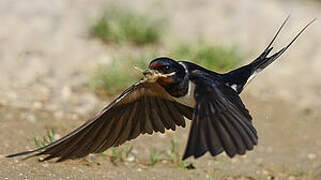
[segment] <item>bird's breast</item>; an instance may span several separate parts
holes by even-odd
[[[188,90],[186,94],[186,95],[176,98],[174,98],[176,101],[184,105],[194,108],[195,104],[194,93],[195,88],[195,84],[191,81],[189,81],[188,84]]]

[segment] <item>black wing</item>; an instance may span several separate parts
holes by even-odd
[[[201,156],[208,151],[214,156],[224,151],[226,152],[228,156],[233,157],[237,154],[245,154],[246,150],[252,150],[253,146],[257,144],[257,133],[251,122],[251,117],[248,111],[245,107],[240,98],[234,90],[219,82],[199,76],[194,79],[195,86],[195,94],[194,96],[196,103],[192,124],[187,145],[183,159],[193,156],[197,158]]]
[[[106,107],[92,119],[88,121],[77,129],[58,140],[44,147],[35,150],[9,155],[6,157],[13,157],[23,155],[32,154],[29,157],[41,155],[45,154],[49,155],[43,159],[47,160],[58,157],[58,161],[62,161],[68,159],[73,159],[83,157],[91,153],[97,153],[102,152],[113,146],[117,146],[128,140],[136,138],[138,135],[146,133],[150,134],[154,131],[164,133],[165,129],[170,129],[175,130],[176,126],[180,126],[185,127],[185,123],[184,116],[192,120],[193,109],[177,102],[169,96],[165,90],[156,83],[146,83],[138,82],[123,92],[119,97]]]

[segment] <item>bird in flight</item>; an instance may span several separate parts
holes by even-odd
[[[177,126],[186,127],[185,119],[192,120],[189,136],[183,159],[193,156],[198,159],[208,151],[214,156],[224,152],[231,158],[238,154],[242,155],[253,148],[258,142],[257,132],[252,123],[252,118],[239,96],[250,80],[284,53],[314,20],[307,24],[294,38],[289,44],[274,54],[269,56],[273,48],[272,44],[287,21],[289,17],[287,17],[269,44],[260,56],[250,63],[227,73],[222,74],[211,71],[191,62],[183,61],[176,61],[170,58],[162,57],[152,60],[149,65],[148,69],[142,72],[144,77],[126,90],[117,98],[104,108],[94,117],[75,130],[53,143],[37,149],[9,155],[8,158],[25,155],[30,155],[25,158],[43,155],[47,155],[41,160],[45,161],[57,157],[57,162],[84,157],[91,153],[100,153],[111,147],[115,147],[135,138],[141,134],[152,134],[156,132],[164,133],[167,129],[175,130]]]

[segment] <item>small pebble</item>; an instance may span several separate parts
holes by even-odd
[[[132,149],[131,153],[135,156],[139,153],[138,152],[136,149]]]
[[[268,175],[270,173],[266,170],[262,170],[262,174],[264,175]]]
[[[288,180],[296,180],[296,177],[294,176],[290,176],[289,175]]]
[[[275,180],[277,179],[273,176],[270,175],[266,178],[269,180]]]
[[[29,122],[34,123],[38,120],[37,119],[34,115],[30,114],[29,113],[26,117],[26,118]]]
[[[70,99],[71,95],[72,95],[72,91],[70,87],[68,86],[64,86],[62,90],[62,95],[63,99],[67,100]]]
[[[8,103],[6,100],[2,99],[0,99],[0,108],[2,106],[6,106]]]
[[[58,111],[54,113],[55,118],[59,119],[63,117],[64,116],[64,112],[62,111]]]
[[[255,161],[257,164],[262,164],[263,160],[262,158],[256,158]]]
[[[212,166],[212,161],[208,161],[207,164],[208,166]]]
[[[127,159],[128,162],[133,162],[135,159],[135,157],[133,156],[129,156]]]
[[[158,134],[160,138],[166,138],[167,136],[167,134],[163,133],[165,134],[159,133],[161,134]]]
[[[230,161],[233,163],[239,162],[238,161],[238,159],[236,158],[234,158]]]
[[[312,153],[309,153],[307,157],[308,157],[308,159],[312,160],[316,159],[316,154]]]
[[[270,153],[273,152],[273,148],[272,147],[268,147],[266,150],[266,152]]]
[[[56,139],[56,140],[61,138],[61,135],[59,134],[54,134],[54,139]]]
[[[243,156],[239,156],[244,159],[247,158],[247,155],[241,155]]]
[[[164,164],[165,164],[169,161],[165,160],[160,161]]]
[[[35,109],[39,109],[43,108],[43,104],[41,102],[37,101],[38,102],[34,102],[32,105],[32,108]]]
[[[79,118],[78,114],[72,114],[71,119],[74,120],[78,120]]]

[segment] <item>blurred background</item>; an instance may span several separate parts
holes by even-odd
[[[133,70],[134,65],[145,69],[151,59],[161,56],[168,56],[178,60],[193,61],[215,71],[224,72],[245,64],[256,58],[266,47],[285,18],[291,13],[290,20],[275,42],[275,51],[288,44],[300,29],[312,19],[321,17],[321,0],[262,0],[216,1],[204,0],[200,1],[186,0],[169,1],[151,0],[120,1],[116,3],[108,0],[57,0],[53,1],[35,0],[30,1],[18,0],[0,0],[0,155],[6,154],[42,146],[62,136],[80,125],[106,105],[123,90],[139,79],[140,75]],[[117,148],[113,148],[103,153],[76,160],[56,164],[51,162],[38,163],[37,158],[24,161],[0,158],[0,179],[271,179],[321,179],[321,58],[321,23],[318,19],[278,61],[268,68],[251,82],[242,95],[243,100],[253,116],[253,122],[259,133],[259,145],[246,155],[230,159],[224,154],[214,157],[207,154],[196,160],[191,158],[186,161],[180,160],[184,150],[189,130],[189,121],[187,128],[170,131],[163,135],[156,133],[152,136],[144,135]],[[193,170],[187,170],[191,163],[197,167]]]

